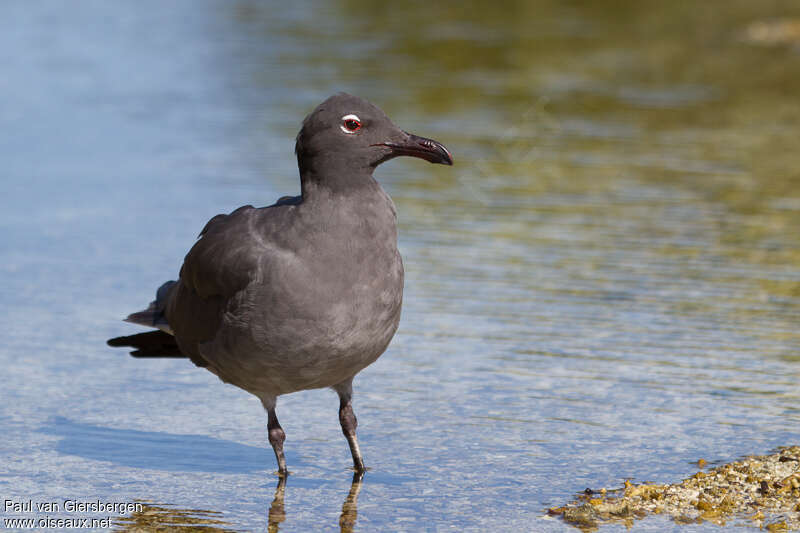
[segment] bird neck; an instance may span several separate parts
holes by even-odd
[[[358,192],[372,189],[377,183],[372,176],[373,168],[354,168],[327,166],[324,172],[318,172],[312,167],[303,168],[300,174],[301,182],[301,193],[304,201],[321,195],[328,196],[350,195]]]

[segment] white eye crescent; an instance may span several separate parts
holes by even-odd
[[[340,128],[343,132],[347,134],[351,134],[355,133],[362,128],[361,120],[354,114],[349,114],[342,117],[341,121]]]

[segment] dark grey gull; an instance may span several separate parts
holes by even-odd
[[[357,473],[365,470],[356,435],[357,421],[351,405],[353,377],[383,354],[398,327],[401,311],[404,271],[397,245],[396,209],[392,201],[372,176],[377,165],[399,155],[411,156],[452,166],[452,157],[441,143],[405,132],[394,125],[381,109],[361,98],[340,92],[320,104],[304,121],[295,147],[301,179],[301,196],[280,198],[273,206],[257,208],[248,205],[211,218],[186,256],[177,281],[164,282],[147,310],[131,314],[126,321],[159,329],[107,341],[112,346],[130,346],[137,357],[186,357],[228,382],[259,397],[268,415],[268,437],[276,456],[280,476],[288,474],[283,449],[285,436],[275,412],[277,396],[301,390],[332,387],[340,398],[339,418]]]

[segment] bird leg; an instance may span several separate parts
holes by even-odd
[[[343,433],[348,442],[352,456],[354,465],[355,472],[363,472],[366,470],[356,437],[357,419],[352,408],[351,400],[352,394],[352,383],[349,379],[348,381],[335,387],[340,399],[339,418]]]
[[[273,448],[278,465],[278,475],[282,477],[288,475],[283,449],[283,445],[285,438],[285,434],[278,421],[275,410],[275,399],[270,399],[266,400],[262,399],[262,403],[267,411],[268,417],[268,439]]]

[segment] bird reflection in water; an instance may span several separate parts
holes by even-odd
[[[351,533],[354,529],[357,519],[357,499],[361,489],[364,472],[356,471],[353,476],[351,486],[343,504],[339,520],[340,531],[343,533]],[[287,476],[281,476],[276,487],[274,497],[269,509],[268,516],[268,533],[278,533],[280,524],[286,520],[286,514],[284,505],[284,501]]]
[[[355,472],[353,478],[350,490],[342,506],[342,510],[340,515],[339,522],[341,532],[351,533],[356,523],[357,517],[357,499],[361,488],[364,472]]]
[[[139,501],[143,506],[142,510],[127,516],[117,518],[114,523],[116,532],[160,531],[167,529],[173,532],[230,532],[235,531],[230,523],[222,520],[222,513],[213,511],[194,509],[182,509]],[[339,519],[340,530],[344,533],[353,533],[357,519],[357,499],[362,486],[363,472],[355,472],[349,492],[344,501]],[[280,526],[287,518],[284,503],[287,477],[281,475],[268,511],[268,533],[278,533]]]

